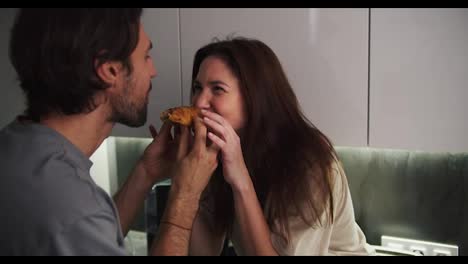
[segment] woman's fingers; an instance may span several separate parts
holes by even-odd
[[[226,142],[215,134],[211,132],[208,132],[208,137],[214,144],[211,145],[216,145],[218,148],[222,150],[226,146]]]
[[[227,139],[226,129],[220,124],[207,117],[204,117],[203,120],[206,125],[214,132],[218,135],[225,140]]]
[[[203,115],[203,116],[207,117],[212,120],[216,122],[225,127],[227,127],[229,125],[222,116],[216,113],[205,110],[201,110],[201,112]]]

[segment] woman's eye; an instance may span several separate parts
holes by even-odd
[[[213,86],[213,90],[216,92],[224,92],[225,91],[224,88],[223,88],[219,86],[215,86],[214,88]]]
[[[201,88],[199,85],[194,85],[192,88],[193,92],[197,92],[202,89]]]

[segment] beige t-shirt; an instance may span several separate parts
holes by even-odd
[[[286,246],[282,239],[272,233],[271,235],[272,243],[279,255],[375,255],[375,250],[366,241],[365,235],[355,221],[354,211],[348,183],[344,172],[340,165],[334,166],[335,176],[335,182],[333,191],[333,195],[335,203],[334,210],[334,219],[333,224],[329,224],[324,227],[313,228],[304,223],[301,219],[297,217],[291,218],[290,226],[291,230],[291,239],[289,244]],[[233,231],[231,240],[238,255],[244,255],[244,251],[237,222],[235,221],[233,227]]]

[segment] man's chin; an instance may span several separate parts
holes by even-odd
[[[145,122],[135,123],[121,123],[129,127],[133,128],[137,128],[141,127],[146,124],[146,120]]]
[[[145,113],[142,117],[141,115],[138,119],[121,119],[116,122],[125,125],[129,127],[136,128],[141,127],[146,124],[147,120],[147,116]]]
[[[137,128],[141,127],[145,125],[147,120],[145,120],[147,119],[143,120],[135,122],[136,121],[130,122],[118,122],[129,127],[133,128]]]

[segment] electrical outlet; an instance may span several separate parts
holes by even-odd
[[[426,256],[458,256],[458,246],[424,241],[396,237],[386,236],[381,236],[381,243],[384,248],[385,247],[413,252],[419,255]]]

